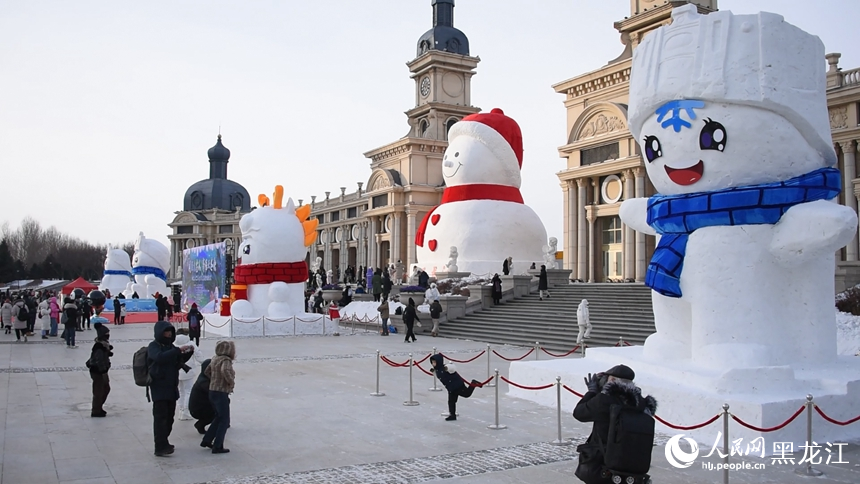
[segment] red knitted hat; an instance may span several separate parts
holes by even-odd
[[[469,135],[478,137],[483,142],[503,160],[514,159],[521,169],[523,156],[522,135],[519,125],[513,119],[505,115],[501,109],[495,108],[488,113],[478,113],[467,116],[453,126],[449,134],[449,141],[460,135]],[[487,133],[487,130],[470,130],[467,126],[475,126],[468,122],[479,123],[490,128],[493,132]],[[496,133],[501,139],[495,138]]]

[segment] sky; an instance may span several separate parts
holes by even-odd
[[[275,184],[283,185],[287,196],[308,201],[312,195],[339,194],[342,185],[350,193],[370,176],[369,162],[362,153],[401,139],[409,131],[405,111],[414,107],[414,83],[405,64],[416,56],[416,40],[432,26],[431,0],[200,0],[128,2],[47,0],[36,2],[5,2],[0,15],[0,219],[15,227],[27,216],[93,243],[131,242],[140,231],[166,243],[174,213],[182,209],[184,192],[194,182],[208,177],[207,151],[215,142],[219,129],[232,155],[227,174],[252,194],[271,193]],[[613,23],[631,14],[627,0],[457,0],[454,24],[469,37],[471,54],[482,58],[472,82],[472,104],[487,111],[498,106],[519,123],[524,136],[523,197],[542,219],[549,235],[563,241],[562,193],[556,173],[566,167],[557,150],[566,140],[564,99],[551,85],[601,67],[624,50]],[[860,67],[856,19],[860,17],[858,0],[722,0],[719,8],[737,13],[777,12],[791,23],[822,38],[828,52],[841,52],[843,69]]]

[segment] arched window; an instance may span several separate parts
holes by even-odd
[[[418,125],[418,137],[424,138],[427,137],[429,129],[429,122],[425,119],[420,120],[420,121]]]
[[[451,129],[459,120],[456,118],[450,118],[446,123],[446,136],[447,138],[447,134]]]

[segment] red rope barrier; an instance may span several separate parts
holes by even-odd
[[[580,345],[578,345],[568,352],[560,355],[554,354],[548,351],[544,348],[540,349],[549,356],[558,358],[565,357],[576,352],[579,348],[580,350]]]
[[[860,421],[860,414],[856,417],[849,420],[844,421],[840,421],[832,418],[827,415],[815,404],[815,409],[821,417],[831,423],[842,426],[846,426],[858,421]]]
[[[524,355],[522,357],[509,359],[504,356],[500,354],[496,351],[492,350],[495,355],[501,358],[506,361],[518,361],[523,359],[530,355],[534,350],[534,348],[532,348]]]
[[[572,389],[566,385],[563,385],[563,388],[567,390],[569,392],[579,397],[583,397],[583,394],[581,394]]]
[[[513,386],[526,390],[542,390],[553,387],[556,384],[548,384],[543,386],[533,387],[521,385],[516,383],[509,380],[505,376],[500,376],[500,379]]]
[[[421,371],[430,376],[432,376],[435,374],[431,371],[428,371],[419,365],[421,364],[416,363],[415,366],[419,368]]]
[[[625,341],[624,342],[624,346],[632,346],[632,344]]]
[[[701,428],[709,425],[714,422],[720,418],[721,414],[718,414],[713,417],[707,421],[696,425],[688,426],[681,426],[669,423],[655,414],[654,418],[661,423],[673,429],[680,430],[693,430]]]
[[[408,367],[409,363],[409,360],[403,363],[397,363],[392,361],[386,357],[384,356],[380,356],[380,357],[384,362],[393,367]]]
[[[440,354],[445,358],[453,362],[458,363],[468,363],[473,361],[480,357],[487,352],[484,350],[477,355],[470,359],[466,360],[457,360],[450,357],[441,353]]]
[[[472,387],[481,387],[487,384],[493,380],[494,379],[493,375],[486,380],[482,382],[481,381],[479,385],[473,385],[471,381],[467,380],[461,376],[460,376],[462,381],[468,385]]]
[[[618,347],[621,346],[621,342],[619,342],[615,344],[614,347]]]
[[[416,365],[422,363],[432,356],[429,352],[425,357],[420,360],[416,361],[415,363]]]
[[[760,432],[771,432],[782,429],[789,424],[799,416],[805,409],[805,405],[802,405],[790,418],[781,424],[773,427],[763,428],[754,426],[745,422],[736,416],[731,414],[732,419],[739,423],[741,425],[752,430]]]

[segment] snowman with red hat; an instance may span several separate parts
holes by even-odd
[[[449,247],[458,247],[458,270],[476,275],[492,274],[499,271],[503,260],[509,257],[527,267],[530,263],[543,260],[542,248],[547,242],[546,230],[537,214],[524,203],[520,190],[523,153],[521,131],[517,123],[499,108],[489,112],[470,115],[454,125],[449,132],[449,145],[443,156],[443,175],[446,186],[440,205],[426,214],[416,234],[418,266],[431,274],[444,270],[448,260]]]

